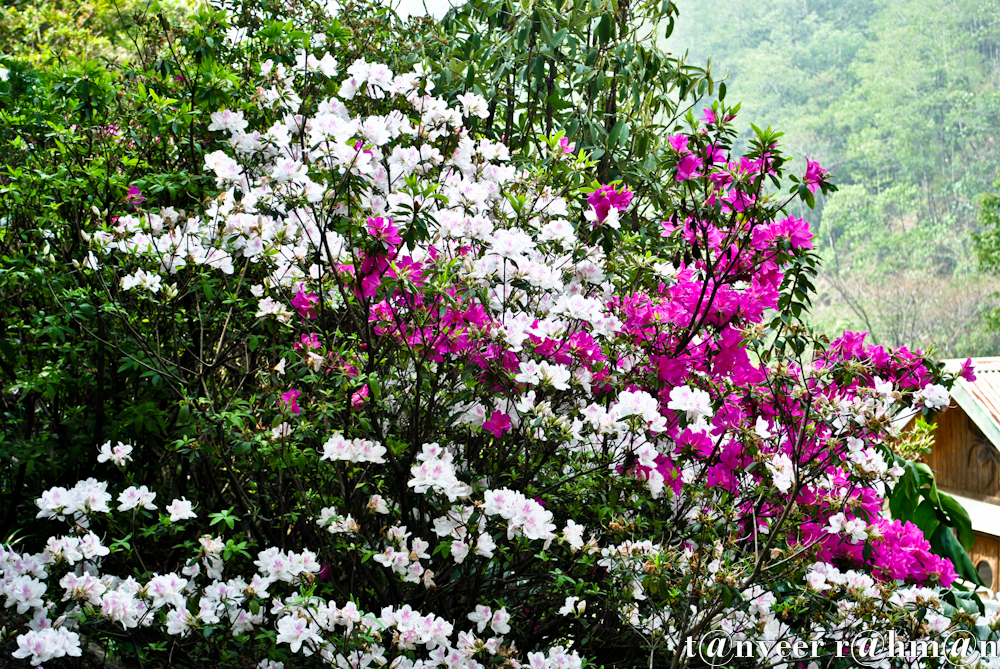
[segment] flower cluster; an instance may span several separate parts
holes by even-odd
[[[396,652],[414,651],[420,645],[429,652],[428,660],[414,662],[404,654],[399,655],[394,666],[414,667],[448,658],[472,669],[483,666],[471,658],[485,648],[493,655],[505,648],[503,636],[510,632],[510,615],[502,608],[492,613],[489,607],[479,605],[468,617],[482,633],[487,624],[496,636],[485,642],[470,632],[463,632],[453,641],[454,625],[436,615],[423,615],[408,606],[384,607],[378,617],[362,612],[353,601],[339,607],[332,601],[299,595],[296,588],[313,582],[322,569],[313,551],[287,551],[274,547],[260,551],[253,563],[258,570],[247,580],[240,576],[224,579],[223,543],[209,534],[200,539],[201,553],[189,560],[182,573],[156,574],[144,582],[102,573],[102,559],[110,553],[92,531],[81,538],[71,537],[51,541],[44,553],[31,556],[0,547],[0,567],[7,604],[19,614],[31,615],[30,630],[19,636],[15,657],[30,659],[33,667],[57,657],[82,655],[79,621],[88,618],[103,620],[127,630],[140,626],[161,629],[169,636],[184,638],[194,630],[225,624],[235,638],[266,625],[277,629],[276,642],[288,645],[292,653],[317,654],[328,664],[370,667],[384,664],[388,649],[376,644],[345,649],[333,642],[340,637],[350,638],[352,632],[369,634],[390,631]],[[421,570],[419,559],[429,559],[427,542],[411,537],[404,527],[390,530],[389,539],[399,550],[390,547],[373,559],[412,580],[433,586],[432,573]],[[545,667],[582,666],[578,655],[556,647],[549,654],[559,661],[553,666],[544,654],[530,654],[527,664]],[[56,570],[64,575],[58,580],[64,612],[53,620],[56,601],[45,599]],[[114,512],[90,510],[85,514],[93,521]],[[59,567],[63,564],[76,568],[71,572]]]
[[[321,460],[340,460],[358,463],[364,462],[377,463],[384,463],[385,447],[376,442],[360,439],[345,439],[341,433],[336,433],[323,444]]]
[[[621,183],[563,189],[559,178],[587,161],[517,170],[505,144],[469,134],[467,121],[493,115],[488,102],[472,92],[453,102],[432,96],[433,82],[424,66],[398,75],[382,64],[354,61],[338,83],[334,57],[302,54],[295,68],[267,60],[249,111],[219,110],[211,119],[230,147],[204,156],[221,194],[198,211],[163,210],[122,216],[90,235],[92,250],[119,271],[122,290],[146,289],[143,301],[187,300],[186,313],[196,312],[214,281],[225,287],[225,316],[213,362],[187,355],[204,368],[257,384],[247,421],[224,410],[212,428],[176,447],[193,458],[217,458],[226,480],[213,491],[171,490],[130,478],[131,445],[103,446],[99,455],[129,479],[112,511],[109,483],[91,479],[43,493],[38,518],[71,525],[39,554],[0,552],[3,593],[28,627],[18,646],[35,663],[80,652],[80,634],[100,634],[100,624],[145,629],[181,644],[222,643],[220,627],[248,654],[268,639],[300,660],[343,667],[579,669],[589,649],[575,639],[603,634],[593,645],[646,643],[649,654],[675,652],[692,631],[719,626],[755,639],[813,638],[812,617],[792,615],[804,600],[826,608],[830,629],[879,628],[933,614],[928,635],[951,623],[946,610],[919,589],[950,586],[957,574],[916,529],[887,515],[885,500],[900,475],[886,446],[899,411],[943,408],[951,381],[918,353],[869,345],[856,333],[812,349],[794,308],[814,262],[809,224],[787,215],[761,184],[783,168],[773,146],[733,158],[726,110],[707,110],[703,123],[668,138],[677,160],[663,188],[676,190],[677,208],[645,221],[638,196]],[[121,527],[118,512],[153,537],[187,536],[187,556],[172,552],[146,576],[103,546],[98,530]],[[238,476],[240,463],[276,471],[278,495]],[[303,82],[322,82],[331,94],[318,100],[302,99]],[[235,534],[228,540],[204,533],[199,514]],[[231,429],[239,431],[238,446],[202,447]],[[247,338],[218,354],[231,326]],[[806,184],[825,183],[825,173],[810,161]],[[623,233],[624,214],[643,226],[642,234]],[[622,244],[621,253],[592,242],[595,236]],[[156,497],[173,500],[156,518]],[[195,288],[160,290],[166,280]],[[210,401],[185,402],[207,413]]]

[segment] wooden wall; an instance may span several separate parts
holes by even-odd
[[[984,584],[996,593],[1000,584],[1000,538],[977,532],[975,542],[969,553],[972,562],[982,577],[987,576],[980,563],[985,562],[989,565],[989,571],[992,575],[992,582],[984,579]]]
[[[1000,513],[1000,460],[995,455],[995,449],[970,419],[961,407],[955,406],[936,416],[937,427],[934,432],[934,447],[925,460],[935,473],[938,486],[946,492],[951,492],[984,502],[998,504],[996,513]],[[995,592],[1000,588],[1000,538],[976,531],[975,543],[969,553],[973,564],[984,578],[985,585]]]
[[[996,451],[960,407],[953,407],[936,417],[937,428],[934,433],[935,445],[925,461],[935,473],[939,486],[976,498],[1000,496],[1000,466],[982,457]]]

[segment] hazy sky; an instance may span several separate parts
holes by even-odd
[[[427,12],[439,19],[446,12],[449,6],[449,0],[387,0],[394,4],[398,3],[397,11],[402,16],[408,16],[414,14],[425,14],[425,5]]]

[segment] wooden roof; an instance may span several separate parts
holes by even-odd
[[[970,382],[959,378],[951,390],[951,396],[995,447],[1000,451],[1000,357],[972,358],[976,381]],[[964,359],[952,359],[943,361],[949,371],[957,371],[965,361]]]

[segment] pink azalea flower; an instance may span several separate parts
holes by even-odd
[[[708,125],[718,124],[719,120],[718,117],[714,111],[709,107],[703,108],[703,114],[700,120]],[[727,122],[735,118],[735,114],[728,114],[723,120],[723,122]]]
[[[962,365],[960,369],[960,376],[970,383],[975,381],[976,379],[971,358],[968,358]]]
[[[366,383],[359,391],[352,394],[351,401],[352,407],[356,410],[360,410],[367,402],[369,395],[369,389]]]
[[[391,246],[395,246],[400,244],[402,240],[398,233],[398,228],[393,224],[391,219],[379,217],[369,218],[367,222],[369,234]]]
[[[509,415],[498,411],[494,411],[489,420],[482,425],[483,429],[488,431],[498,438],[502,436],[503,432],[510,430],[512,424]]]
[[[806,157],[807,165],[807,170],[802,180],[807,186],[811,192],[815,193],[820,182],[825,180],[827,176],[826,170],[821,167],[818,162],[811,161]]]
[[[680,475],[680,471],[671,459],[663,454],[658,454],[654,460],[655,467],[651,468],[643,465],[636,465],[631,473],[642,481],[648,480],[654,468],[662,477],[665,485],[671,489],[675,494],[679,494],[682,490],[683,482]]]
[[[688,149],[689,137],[682,134],[677,134],[675,135],[668,136],[668,142],[672,149],[677,153],[686,154],[690,153],[690,150]]]
[[[702,431],[693,431],[689,429],[685,429],[677,439],[677,446],[674,452],[681,452],[684,448],[689,448],[701,458],[707,458],[714,452],[714,445],[711,439]]]
[[[717,163],[722,163],[726,161],[726,155],[724,149],[714,144],[706,146],[705,155],[706,162],[710,164]],[[719,177],[726,178],[730,176],[723,173]]]
[[[559,144],[562,154],[564,155],[573,153],[575,151],[576,147],[575,143],[570,144],[568,138],[564,137],[559,140]]]
[[[738,212],[742,212],[753,205],[756,199],[754,195],[743,191],[739,189],[734,188],[721,198],[725,204],[723,208],[725,212],[733,211]]]
[[[702,166],[702,161],[698,156],[688,154],[684,156],[679,163],[677,169],[676,182],[684,181],[701,175],[697,172]]]
[[[290,389],[280,395],[279,407],[283,409],[288,409],[293,414],[297,415],[301,413],[301,409],[297,402],[297,398],[301,395],[301,391],[294,389]]]
[[[612,207],[620,211],[627,209],[630,204],[634,194],[626,188],[623,187],[621,191],[616,191],[613,186],[605,185],[588,196],[588,202],[593,208],[596,214],[598,223],[603,223]]]
[[[774,237],[788,238],[793,248],[813,248],[812,241],[813,235],[807,222],[800,218],[789,216],[773,226]]]
[[[312,350],[321,348],[321,345],[318,333],[301,334],[301,343],[297,343],[293,344],[293,350]]]
[[[141,193],[140,189],[133,185],[128,186],[128,193],[126,199],[126,203],[140,203],[146,199]]]
[[[295,307],[302,318],[316,319],[316,306],[319,302],[318,296],[313,293],[305,293],[300,283],[300,288],[290,304]]]

